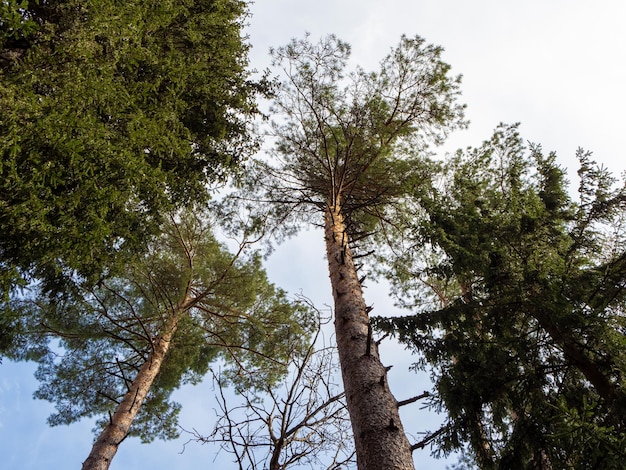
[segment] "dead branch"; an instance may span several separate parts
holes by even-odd
[[[399,401],[397,406],[400,407],[416,402],[420,400],[431,396],[431,392],[424,391],[423,393],[417,396],[411,397],[411,398],[400,401]]]
[[[411,450],[412,452],[418,449],[421,449],[433,441],[440,435],[444,433],[448,428],[448,426],[444,426],[440,428],[440,429],[433,433],[428,436],[421,441],[411,446]]]

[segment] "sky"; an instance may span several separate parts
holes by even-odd
[[[333,33],[352,45],[353,64],[375,71],[378,63],[398,42],[401,34],[418,35],[445,49],[443,59],[452,65],[452,73],[463,75],[461,101],[467,104],[468,129],[454,133],[438,152],[442,156],[459,148],[480,145],[500,122],[519,123],[522,137],[558,154],[558,162],[569,169],[569,179],[576,185],[575,151],[579,147],[592,151],[595,159],[618,173],[626,168],[623,146],[626,105],[626,32],[626,2],[619,0],[527,0],[523,2],[507,0],[316,0],[258,0],[251,8],[248,29],[252,66],[261,70],[269,65],[268,49],[310,32],[312,39]],[[31,398],[38,384],[33,377],[34,365],[3,362],[0,366],[0,452],[3,469],[18,470],[79,468],[91,448],[93,423],[84,421],[67,427],[47,427],[46,418],[53,409],[50,404]],[[321,233],[309,230],[279,247],[266,263],[271,280],[293,293],[302,292],[321,308],[332,303]],[[216,457],[216,448],[189,443],[182,454],[185,436],[178,440],[143,445],[136,439],[125,440],[111,466],[112,470],[133,469],[170,470],[198,468],[235,469],[225,454]],[[179,424],[208,434],[216,421],[210,381],[199,386],[180,389],[173,397],[184,405]],[[380,346],[383,363],[395,365],[389,377],[390,387],[399,400],[430,388],[426,378],[407,371],[413,358],[396,345],[384,343]],[[417,407],[402,413],[405,429],[411,434],[437,427],[439,417]],[[371,285],[365,290],[366,299],[380,313],[393,313],[393,302],[387,297],[384,285]],[[416,469],[443,469],[457,460],[435,461],[424,451],[414,453]]]

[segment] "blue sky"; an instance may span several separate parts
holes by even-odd
[[[445,48],[444,58],[463,79],[462,90],[471,127],[453,135],[439,153],[481,143],[500,122],[520,122],[523,138],[542,144],[545,151],[556,151],[561,164],[570,168],[570,180],[576,181],[574,152],[579,146],[594,152],[594,158],[617,172],[625,170],[624,148],[626,97],[626,31],[621,24],[626,17],[626,3],[620,0],[528,0],[524,2],[505,0],[316,0],[259,0],[253,6],[248,31],[253,48],[251,52],[252,66],[262,69],[268,65],[267,49],[309,32],[315,38],[332,32],[353,45],[353,62],[371,70],[403,34],[420,36]],[[67,427],[48,428],[45,417],[53,410],[49,404],[31,399],[36,386],[32,365],[4,362],[0,367],[0,451],[4,469],[19,470],[78,468],[90,450],[92,422],[83,422]],[[267,262],[271,280],[294,293],[301,291],[321,307],[332,302],[320,233],[309,232],[282,245]],[[215,460],[216,448],[191,443],[181,455],[185,437],[177,441],[144,445],[134,438],[123,443],[111,469],[142,469],[233,468],[224,454]],[[186,387],[174,395],[184,405],[180,425],[207,433],[211,431],[215,418],[210,381],[194,388]],[[400,400],[429,388],[428,381],[406,370],[412,359],[397,346],[382,344],[381,351],[383,362],[395,365],[390,377],[391,389]],[[403,415],[405,428],[411,433],[436,428],[436,418],[415,407]],[[373,303],[378,311],[394,309],[382,286],[370,286],[365,293],[369,304]],[[430,461],[427,451],[415,454],[416,468],[443,469],[447,463]]]

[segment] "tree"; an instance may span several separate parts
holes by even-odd
[[[449,66],[440,60],[442,49],[425,44],[424,39],[403,37],[399,45],[382,61],[379,73],[370,73],[357,69],[347,76],[343,75],[349,55],[349,46],[332,35],[314,45],[307,40],[293,40],[289,45],[273,50],[274,66],[281,66],[285,79],[278,91],[272,111],[277,120],[272,129],[276,144],[273,161],[257,164],[257,179],[251,179],[247,190],[267,191],[259,198],[275,203],[273,217],[280,222],[316,221],[324,225],[327,256],[334,300],[336,337],[347,403],[353,429],[359,469],[383,468],[388,469],[413,468],[411,449],[400,422],[397,403],[388,387],[385,368],[380,361],[376,345],[372,340],[368,313],[352,251],[357,240],[378,229],[386,222],[386,208],[403,197],[407,187],[419,180],[427,141],[440,142],[448,130],[462,124],[463,107],[456,103],[459,79],[448,77]],[[280,227],[288,234],[289,226],[283,222]]]
[[[285,372],[288,355],[306,344],[310,319],[308,308],[301,302],[288,302],[284,292],[269,283],[256,255],[242,259],[244,244],[236,255],[230,254],[213,236],[209,225],[190,212],[178,219],[172,218],[161,237],[155,239],[144,258],[129,265],[126,276],[113,278],[76,294],[56,298],[40,297],[20,301],[24,319],[32,325],[33,332],[43,336],[43,343],[34,351],[29,340],[23,356],[41,361],[35,376],[43,383],[34,396],[54,402],[58,411],[48,419],[52,425],[69,424],[83,417],[105,416],[99,423],[102,428],[83,469],[108,469],[120,443],[129,435],[139,436],[145,443],[157,438],[167,439],[177,437],[177,414],[181,406],[169,401],[170,393],[184,383],[196,383],[206,374],[211,363],[220,359],[231,365],[228,377],[242,388],[271,385]],[[60,339],[60,346],[48,345],[50,335]]]
[[[163,211],[208,198],[207,185],[222,181],[256,147],[247,123],[256,112],[254,100],[257,92],[265,90],[264,83],[251,81],[246,67],[248,46],[240,36],[247,4],[239,0],[149,1],[77,0],[8,0],[0,3],[0,232],[0,286],[5,296],[15,285],[33,280],[44,280],[49,288],[61,290],[59,283],[78,279],[94,281],[125,263],[122,255],[142,251],[147,237],[158,229]]]
[[[480,468],[621,468],[626,435],[626,391],[623,387],[626,372],[624,306],[626,187],[615,187],[615,179],[591,160],[589,153],[579,150],[579,202],[569,197],[564,171],[555,163],[555,154],[544,156],[539,145],[526,149],[516,126],[503,126],[479,148],[460,152],[446,163],[441,182],[416,193],[423,212],[406,236],[407,244],[396,259],[390,275],[402,304],[418,311],[414,316],[377,320],[379,328],[397,334],[401,342],[423,355],[422,366],[434,366],[437,394],[435,405],[446,409],[450,421],[440,439],[444,451],[469,443],[473,459]]]
[[[220,404],[218,420],[211,435],[203,436],[195,430],[193,439],[205,443],[218,443],[224,451],[232,454],[239,469],[254,470],[258,469],[283,470],[297,466],[307,466],[313,468],[337,469],[354,463],[354,450],[350,443],[350,425],[345,404],[344,394],[339,392],[335,382],[337,366],[336,348],[326,345],[322,337],[324,323],[319,312],[317,330],[308,347],[303,350],[294,350],[290,356],[288,375],[278,384],[267,384],[257,390],[241,390],[240,395],[244,402],[234,407],[224,393],[224,384],[219,376],[215,375],[215,383],[219,392],[218,400]]]

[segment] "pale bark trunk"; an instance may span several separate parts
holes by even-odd
[[[330,276],[335,304],[335,322],[336,338],[348,410],[351,420],[357,456],[357,462],[359,470],[405,470],[414,468],[410,444],[403,429],[399,415],[398,404],[388,387],[386,370],[379,358],[377,346],[372,339],[368,313],[348,243],[348,238],[339,206],[326,209],[325,220],[325,236]]]
[[[129,389],[117,407],[109,422],[96,440],[88,457],[84,462],[82,468],[84,470],[104,470],[108,469],[117,451],[120,444],[127,436],[132,423],[140,409],[144,400],[161,368],[164,359],[168,351],[184,308],[180,306],[168,319],[159,335],[153,342],[153,348],[147,359],[138,372]]]

